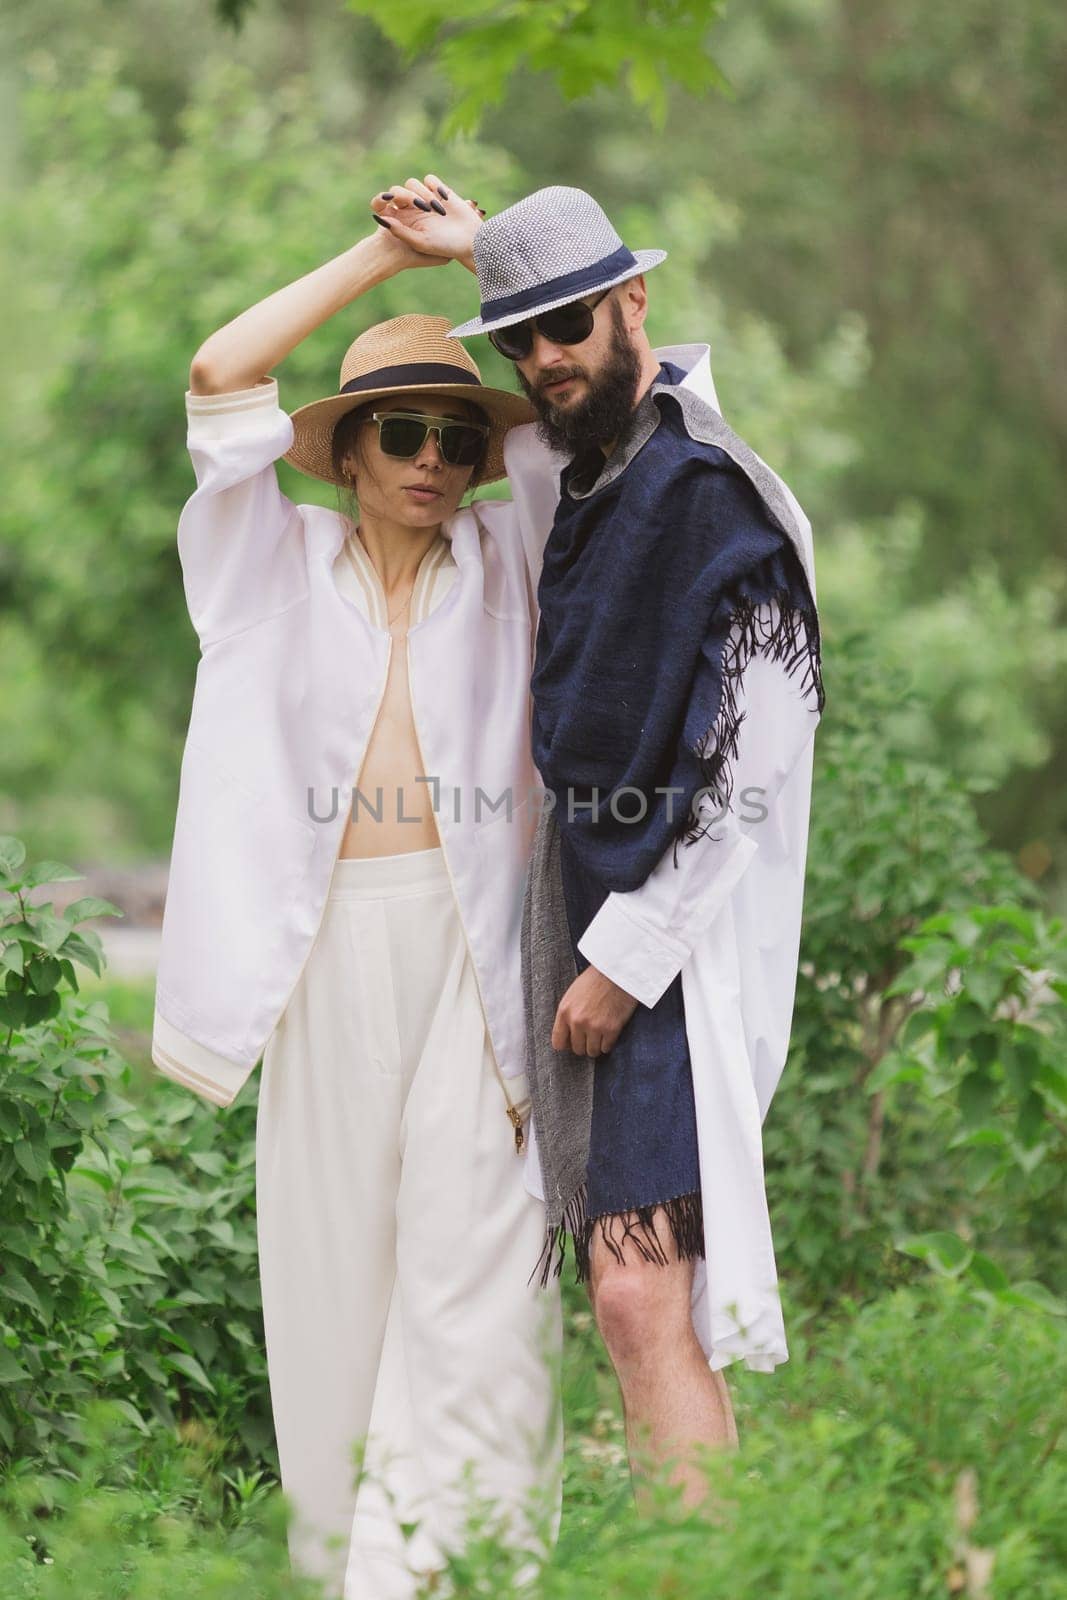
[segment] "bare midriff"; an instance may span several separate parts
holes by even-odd
[[[416,780],[424,775],[411,706],[406,633],[401,625],[394,634],[385,691],[351,803],[339,854],[341,858],[369,858],[435,848],[441,843],[433,807],[434,785]]]

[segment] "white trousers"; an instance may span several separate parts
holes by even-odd
[[[436,1568],[445,1549],[461,1545],[473,1489],[505,1520],[512,1548],[542,1554],[558,1533],[562,1493],[561,1316],[558,1286],[548,1292],[526,1281],[543,1239],[544,1206],[527,1191],[443,854],[440,847],[396,856],[337,860],[320,929],[292,998],[264,1053],[257,1125],[256,1174],[258,1245],[268,1370],[283,1489],[293,1510],[288,1544],[294,1569],[319,1576],[345,1600],[387,1600],[415,1595],[419,1575]],[[526,1094],[524,1081],[510,1079],[514,1100]]]

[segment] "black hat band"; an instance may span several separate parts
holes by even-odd
[[[340,389],[339,394],[347,394],[364,390],[403,385],[422,385],[460,384],[482,387],[480,380],[466,369],[442,363],[409,363],[379,369],[348,381]]]

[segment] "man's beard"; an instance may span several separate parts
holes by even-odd
[[[537,435],[550,449],[573,456],[594,446],[615,441],[616,449],[625,439],[634,415],[636,389],[641,370],[641,357],[627,336],[619,307],[614,300],[610,304],[611,324],[611,343],[605,367],[596,379],[586,378],[588,391],[584,399],[564,408],[555,406],[550,397],[538,391],[517,371],[520,384],[538,414]]]

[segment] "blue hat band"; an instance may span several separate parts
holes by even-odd
[[[601,285],[606,277],[615,276],[638,264],[632,251],[623,244],[618,250],[587,267],[553,278],[512,295],[504,296],[482,303],[479,316],[484,321],[543,306],[546,301],[561,300],[565,297],[575,299]]]

